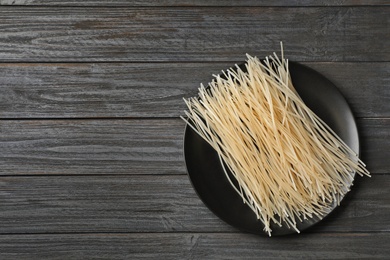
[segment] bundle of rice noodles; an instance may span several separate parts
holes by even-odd
[[[261,61],[257,58],[247,55],[245,72],[237,66],[224,72],[220,75],[214,75],[214,80],[206,87],[202,85],[199,89],[199,95],[185,100],[188,110],[183,118],[189,126],[215,149],[231,174],[224,169],[227,177],[236,191],[264,225],[264,231],[271,235],[271,221],[279,226],[286,225],[299,233],[296,223],[305,219],[323,215],[330,204],[348,192],[356,173],[369,176],[366,166],[351,149],[313,112],[306,106],[292,84],[287,60],[283,58],[283,48],[281,58],[275,54]],[[237,181],[237,186],[233,184],[232,177]]]

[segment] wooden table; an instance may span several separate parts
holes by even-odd
[[[180,259],[320,258],[331,259],[390,258],[390,74],[390,1],[347,0],[311,1],[307,0],[245,1],[210,0],[116,1],[88,0],[84,1],[0,0],[0,175],[0,259],[167,258]],[[335,83],[349,102],[356,116],[361,139],[362,157],[372,174],[372,178],[357,178],[355,186],[341,206],[327,220],[301,234],[285,237],[264,237],[243,233],[224,223],[209,211],[197,196],[189,181],[183,158],[183,142],[184,124],[179,117],[185,107],[181,97],[195,96],[200,82],[207,83],[215,73],[245,59],[245,53],[262,57],[279,50],[279,41],[283,41],[288,58],[314,68]]]

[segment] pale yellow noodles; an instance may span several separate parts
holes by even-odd
[[[299,233],[295,223],[314,216],[322,216],[332,201],[348,192],[355,173],[369,175],[364,164],[350,148],[317,116],[304,104],[291,83],[287,60],[285,60],[282,53],[281,60],[275,55],[267,58],[264,64],[257,59],[248,55],[246,66],[247,72],[243,72],[239,67],[224,72],[224,78],[216,76],[206,89],[202,84],[199,90],[199,96],[185,100],[188,109],[185,113],[188,119],[182,117],[189,125],[215,149],[238,183],[240,187],[233,186],[265,226],[264,230],[270,235],[272,231],[270,227],[271,222],[293,228]],[[226,177],[232,182],[225,169]]]

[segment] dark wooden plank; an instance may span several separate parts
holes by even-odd
[[[153,174],[157,175],[166,174],[186,174],[183,156],[183,137],[185,124],[179,119],[162,119],[160,120],[23,120],[1,121],[0,126],[0,175],[52,175],[109,174]],[[362,119],[357,122],[361,131],[363,159],[367,164],[370,171],[374,173],[390,173],[390,164],[388,158],[390,158],[390,140],[389,135],[390,119]]]
[[[60,176],[0,177],[0,234],[17,233],[74,233],[97,232],[239,232],[220,220],[208,210],[196,195],[187,176],[177,176],[173,175],[165,176]],[[375,175],[371,178],[358,178],[351,192],[337,211],[315,227],[307,232],[319,233],[330,232],[377,232],[390,231],[389,205],[390,201],[390,175]]]
[[[30,8],[3,7],[0,11],[0,57],[2,61],[29,61],[33,62],[80,61],[224,61],[241,60],[247,52],[263,56],[279,49],[279,41],[284,41],[286,51],[292,60],[303,61],[390,61],[390,53],[388,43],[390,39],[388,15],[390,11],[390,6],[373,7],[334,7],[324,8],[318,7],[298,8],[254,7],[208,8],[204,7],[192,8],[183,7],[171,8],[49,8],[42,7]]]
[[[390,252],[388,245],[390,241],[390,233],[326,234],[311,234],[280,238],[264,238],[248,234],[229,234],[196,233],[192,234],[88,234],[75,236],[71,235],[12,235],[0,236],[1,258],[6,259],[62,259],[66,258],[77,259],[191,259],[320,259],[388,259]]]
[[[390,119],[367,119],[363,120],[358,120],[358,128],[360,131],[361,155],[363,159],[367,164],[367,168],[373,172],[390,173],[390,164],[389,160],[390,156]]]
[[[186,107],[181,97],[190,97],[195,95],[200,82],[207,84],[212,78],[211,74],[218,74],[221,70],[231,67],[235,63],[104,63],[100,64],[86,63],[56,64],[15,63],[9,64],[0,64],[0,118],[22,118],[125,117],[178,117]],[[314,62],[305,64],[317,70],[335,83],[351,105],[356,117],[390,117],[390,63],[386,62],[372,63],[328,63]]]
[[[0,175],[29,174],[143,174],[184,174],[185,170],[182,152],[182,141],[185,124],[180,119],[172,120],[82,120],[70,121],[66,120],[34,121],[0,121],[0,148],[1,152],[0,169]]]
[[[0,0],[0,5],[29,5],[33,6],[37,5],[50,6],[114,6],[126,6],[130,7],[145,6],[207,6],[279,6],[332,6],[355,5],[355,6],[362,5],[387,5],[390,3],[385,0],[323,0],[272,0],[274,1],[266,0],[242,0],[238,1],[232,0],[195,0],[197,1],[189,0],[161,0],[157,1],[153,0],[134,0],[130,1],[126,0],[117,0],[113,1],[101,0],[89,0],[81,1],[69,0],[65,1],[51,0]]]
[[[212,230],[234,231],[212,214],[197,197],[189,182],[188,176],[147,176],[103,176],[27,177],[0,177],[0,190],[2,195],[0,201],[0,233],[46,233],[71,232],[75,233],[84,232],[179,232],[195,230],[203,231]]]

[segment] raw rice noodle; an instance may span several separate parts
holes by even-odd
[[[351,149],[313,112],[306,106],[292,85],[288,65],[288,60],[284,59],[282,47],[281,59],[275,53],[261,62],[258,58],[247,55],[246,71],[241,70],[238,66],[234,69],[230,69],[215,77],[208,87],[201,85],[199,95],[185,100],[188,110],[182,118],[206,141],[214,148],[227,168],[225,169],[226,176],[245,203],[249,206],[264,225],[264,231],[271,237],[271,222],[280,226],[285,225],[299,232],[296,226],[297,222],[315,216],[322,217],[331,203],[348,192],[355,173],[370,176],[365,165]],[[238,186],[234,185],[231,177],[237,181]]]

